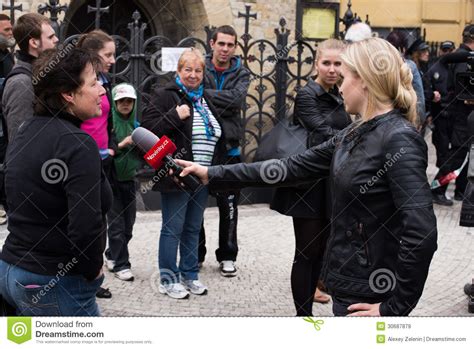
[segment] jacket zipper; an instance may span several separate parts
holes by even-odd
[[[359,222],[358,225],[358,232],[362,240],[365,252],[367,258],[367,262],[369,266],[371,265],[368,246],[368,241],[363,229],[363,223]]]

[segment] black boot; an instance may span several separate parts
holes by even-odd
[[[467,283],[464,287],[464,291],[465,293],[468,297],[468,312],[470,313],[474,313],[474,283]]]
[[[108,288],[107,289],[100,287],[96,294],[96,297],[99,298],[106,298],[108,299],[112,297],[112,295]]]

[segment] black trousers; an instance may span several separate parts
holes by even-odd
[[[436,180],[455,170],[461,167],[468,153],[469,149],[468,147],[452,147],[449,152],[446,160],[441,166],[438,172],[435,177]],[[455,194],[463,195],[465,191],[467,184],[467,172],[468,166],[466,165],[456,179],[455,184]],[[447,189],[448,185],[444,185],[433,190],[434,193],[439,194],[445,194]]]
[[[217,261],[230,260],[235,261],[238,253],[237,234],[238,210],[238,205],[240,197],[240,190],[233,190],[233,191],[214,193],[219,211],[219,237],[218,248],[215,252]],[[203,221],[199,237],[198,260],[199,262],[203,262],[207,253],[205,232],[203,219]],[[235,164],[241,162],[240,157],[230,156],[227,160],[226,164]]]
[[[435,147],[437,160],[436,161],[436,166],[439,168],[448,161],[449,157],[451,139],[452,131],[452,122],[448,116],[439,115],[433,119],[434,127],[432,138],[432,142]]]
[[[325,219],[300,218],[293,217],[293,223],[295,235],[295,252],[291,275],[291,288],[297,316],[312,316],[313,299],[316,290],[322,267],[324,254],[328,237],[330,230],[330,223]]]
[[[121,182],[117,181],[115,185],[113,205],[108,214],[108,234],[109,246],[105,253],[106,257],[115,262],[114,272],[131,268],[129,256],[128,244],[132,237],[132,232],[136,217],[136,185],[134,181],[127,181]]]

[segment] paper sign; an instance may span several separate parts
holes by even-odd
[[[190,48],[185,47],[181,48],[175,47],[163,47],[162,50],[162,65],[161,67],[162,71],[176,71],[179,58],[184,50],[189,49]]]

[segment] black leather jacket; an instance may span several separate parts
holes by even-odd
[[[295,123],[301,123],[310,133],[310,146],[318,145],[331,138],[340,130],[348,126],[352,122],[349,116],[345,111],[343,101],[336,86],[331,92],[326,92],[323,87],[312,79],[309,80],[305,87],[301,88],[296,96],[295,103]]]
[[[408,315],[415,306],[421,296],[432,257],[437,247],[437,231],[430,190],[426,177],[427,157],[427,145],[415,129],[397,110],[379,116],[357,127],[349,126],[330,140],[303,153],[285,159],[254,163],[209,167],[211,183],[234,187],[272,185],[284,185],[329,176],[332,196],[332,212],[331,234],[329,238],[324,261],[323,279],[331,293],[336,296],[363,300],[373,303],[382,302],[380,309],[381,315]]]

